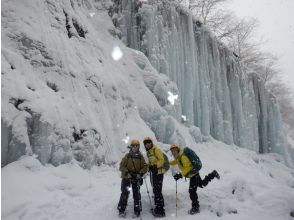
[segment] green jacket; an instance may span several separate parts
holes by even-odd
[[[162,174],[166,173],[166,171],[163,167],[164,163],[164,158],[163,153],[160,148],[153,144],[152,148],[151,148],[147,151],[147,155],[149,162],[149,166],[155,165],[156,166],[158,170],[158,174]]]
[[[129,173],[138,174],[145,174],[147,171],[147,165],[143,156],[140,152],[132,153],[134,152],[129,152],[123,157],[121,162],[120,165],[121,177],[123,178],[127,178],[127,174]]]

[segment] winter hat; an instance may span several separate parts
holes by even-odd
[[[135,139],[134,138],[131,142],[131,145],[140,145],[140,144],[139,140]]]
[[[150,138],[152,137],[146,136],[143,141],[144,145],[148,143],[153,143],[152,139]]]
[[[180,150],[180,148],[178,144],[173,144],[170,146],[170,150],[174,149],[172,148],[177,148],[179,152]]]

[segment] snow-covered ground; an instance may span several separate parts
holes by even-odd
[[[294,218],[289,215],[294,208],[294,171],[285,166],[279,156],[274,154],[264,155],[259,155],[251,151],[217,142],[195,145],[194,148],[201,158],[203,163],[202,176],[214,169],[218,170],[221,176],[220,180],[213,180],[206,188],[198,189],[201,211],[197,216],[188,216],[187,211],[190,207],[188,188],[189,181],[178,180],[178,219],[224,219],[289,220]],[[113,167],[104,165],[87,170],[81,168],[77,163],[73,162],[55,167],[51,165],[42,166],[38,160],[33,157],[25,156],[19,160],[8,165],[2,169],[2,220],[24,219],[32,220],[49,219],[76,220],[85,219],[90,220],[105,219],[118,219],[116,207],[120,194],[120,175],[117,164]],[[176,219],[175,200],[175,189],[176,185],[170,171],[164,177],[163,192],[165,200],[167,219]],[[150,206],[145,184],[141,187],[142,201],[142,219],[154,219],[149,212]],[[128,218],[132,218],[133,210],[132,196],[130,194],[128,209]],[[147,175],[147,183],[150,191],[149,177]],[[141,149],[144,154],[146,151]]]
[[[290,213],[294,208],[294,171],[284,165],[283,157],[275,154],[259,155],[252,151],[216,142],[207,142],[211,137],[201,133],[199,127],[189,126],[189,115],[183,115],[181,104],[183,98],[177,84],[167,76],[158,72],[143,53],[126,47],[116,36],[116,30],[104,6],[108,1],[60,1],[56,0],[38,1],[29,1],[6,0],[2,5],[2,87],[1,132],[2,172],[2,219],[8,220],[21,219],[25,220],[56,219],[69,220],[92,219],[117,219],[116,207],[120,194],[120,174],[118,170],[118,161],[126,150],[125,146],[131,137],[141,139],[147,135],[157,140],[160,147],[167,149],[168,145],[162,143],[176,143],[193,147],[199,155],[204,165],[201,171],[202,176],[215,169],[221,174],[221,180],[214,180],[207,188],[199,189],[201,212],[195,218],[186,214],[191,205],[188,193],[188,181],[178,181],[179,201],[178,218],[185,219],[291,219]],[[170,172],[165,175],[163,190],[165,199],[167,219],[175,218],[175,183]],[[152,219],[149,201],[145,186],[142,189],[143,219]],[[123,56],[120,60],[117,53],[113,58],[111,53],[116,46],[122,50]],[[282,155],[290,157],[283,147],[278,149]],[[130,197],[128,217],[132,215],[132,202]],[[219,131],[229,137],[228,133],[220,126]],[[174,104],[170,104],[169,97],[173,100],[178,97]],[[241,133],[244,141],[249,133]],[[279,118],[273,117],[277,123],[272,125],[279,125]],[[273,126],[274,136],[279,133]],[[244,146],[256,150],[251,144]],[[245,105],[254,109],[254,105]],[[210,122],[202,117],[206,124]],[[109,164],[97,167],[101,163]],[[241,103],[236,99],[236,105]]]

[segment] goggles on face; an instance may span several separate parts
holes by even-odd
[[[140,145],[138,144],[131,144],[131,147],[140,147]]]

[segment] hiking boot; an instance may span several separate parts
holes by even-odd
[[[219,173],[215,170],[212,172],[214,176],[218,179],[220,179],[220,177]]]
[[[135,217],[139,217],[140,215],[140,211],[135,211],[134,213]]]
[[[165,211],[163,210],[159,210],[155,208],[156,209],[152,210],[152,215],[155,217],[162,218],[160,217],[165,217]]]
[[[187,212],[191,215],[193,215],[200,212],[198,207],[193,207]]]
[[[126,212],[124,211],[119,211],[119,217],[124,218],[126,218]]]

